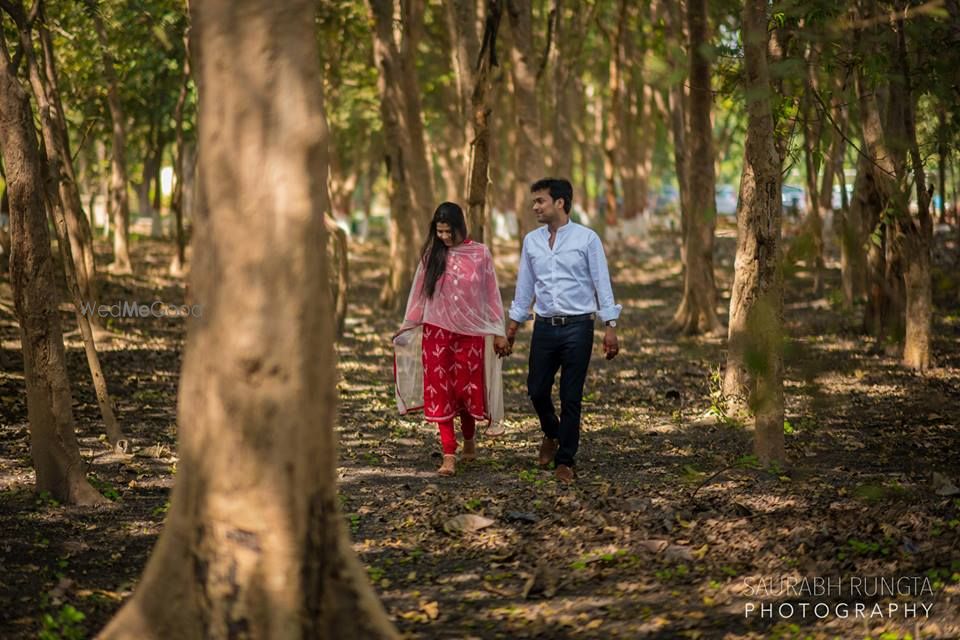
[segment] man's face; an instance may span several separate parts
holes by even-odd
[[[548,189],[532,192],[532,208],[539,224],[549,224],[558,222],[562,222],[566,215],[563,207],[564,203],[562,199],[554,200],[551,196]]]

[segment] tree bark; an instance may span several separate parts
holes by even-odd
[[[27,68],[27,73],[39,111],[41,128],[45,143],[44,148],[37,153],[42,189],[41,195],[46,209],[53,220],[68,290],[73,302],[79,330],[81,334],[89,369],[107,437],[111,443],[125,450],[126,445],[122,431],[115,416],[95,344],[92,325],[89,318],[95,314],[83,312],[85,305],[97,304],[95,300],[85,299],[78,282],[77,270],[70,243],[61,186],[63,175],[61,167],[70,160],[59,155],[61,147],[54,120],[54,110],[33,49],[32,26],[18,5],[11,5],[20,36],[21,49]]]
[[[87,481],[75,434],[71,392],[59,317],[53,263],[44,204],[42,171],[28,94],[17,80],[4,37],[0,33],[0,154],[4,158],[9,203],[11,239],[10,276],[16,312],[20,326],[32,458],[36,476],[36,491],[45,491],[62,503],[86,505],[107,502]]]
[[[83,211],[76,173],[73,165],[66,119],[60,96],[58,75],[52,39],[46,25],[45,3],[41,1],[37,5],[36,29],[42,53],[42,73],[39,80],[48,98],[51,133],[44,133],[44,144],[60,160],[52,168],[57,179],[60,197],[63,204],[71,250],[75,260],[77,278],[83,299],[92,302],[98,300],[98,288],[91,226]],[[89,318],[95,334],[103,332],[99,318]]]
[[[380,294],[380,303],[386,309],[397,310],[405,300],[416,266],[415,254],[423,241],[423,231],[435,207],[420,110],[420,100],[414,65],[414,57],[423,19],[423,0],[402,3],[402,40],[399,44],[394,38],[394,3],[390,0],[369,0],[374,26],[374,56],[380,71],[379,83],[385,143],[385,162],[390,178],[390,273]]]
[[[501,16],[501,2],[497,0],[489,0],[482,45],[479,52],[478,67],[472,76],[474,83],[470,105],[470,123],[471,137],[470,144],[466,215],[467,223],[473,237],[480,242],[484,242],[487,223],[487,189],[490,181],[489,169],[491,134],[490,130],[492,109],[490,95],[492,88],[491,78],[492,68],[498,65],[496,47]],[[493,249],[491,241],[489,249]]]
[[[184,228],[184,202],[186,177],[185,170],[186,143],[184,129],[184,120],[187,100],[190,89],[191,70],[190,51],[190,27],[188,26],[184,34],[184,57],[181,83],[174,111],[174,139],[175,145],[174,168],[174,186],[171,198],[171,209],[174,219],[174,238],[176,250],[171,262],[169,271],[176,275],[182,274],[186,264]]]
[[[533,227],[529,204],[529,187],[534,181],[546,176],[545,164],[539,144],[542,135],[537,97],[538,82],[536,62],[533,47],[534,40],[532,4],[531,0],[506,0],[512,35],[511,53],[517,132],[515,159],[516,198],[515,207],[518,224],[519,241],[521,246],[526,232]]]
[[[742,15],[748,123],[743,174],[741,184],[741,204],[738,214],[738,237],[734,284],[731,293],[728,354],[724,384],[724,394],[735,402],[746,397],[755,416],[754,451],[762,463],[785,462],[783,422],[784,414],[782,344],[782,273],[780,264],[781,186],[780,180],[782,159],[777,148],[770,96],[772,91],[767,60],[768,41],[766,0],[746,0]]]
[[[899,63],[904,93],[903,128],[917,195],[918,214],[915,220],[907,207],[903,216],[897,218],[897,229],[902,239],[904,270],[905,298],[905,328],[903,358],[904,366],[924,372],[934,366],[932,354],[933,302],[932,298],[931,251],[933,240],[933,221],[930,209],[931,192],[927,189],[925,171],[917,139],[915,105],[904,21],[900,18],[896,24]]]
[[[817,76],[817,68],[819,53],[814,43],[810,43],[807,50],[804,95],[802,100],[803,120],[803,139],[807,209],[805,226],[810,238],[810,255],[806,260],[813,263],[813,295],[819,298],[823,293],[824,259],[823,234],[823,213],[820,206],[819,185],[820,162],[819,158],[822,130],[822,117],[813,118],[816,112],[814,93],[819,90],[819,80]]]
[[[323,112],[312,2],[277,4],[263,0],[209,0],[191,6],[200,93],[199,133],[201,197],[196,219],[195,251],[190,275],[193,293],[204,306],[203,318],[190,319],[182,370],[178,411],[180,464],[166,524],[135,593],[101,634],[103,639],[136,638],[397,638],[350,545],[336,497],[335,410],[335,371],[324,224],[327,195],[321,176],[326,175],[328,133]]]
[[[107,86],[107,103],[111,117],[112,135],[111,162],[111,171],[109,191],[110,209],[114,225],[114,261],[109,267],[112,273],[127,274],[133,273],[129,252],[129,199],[127,189],[128,180],[126,162],[126,128],[125,117],[120,99],[119,84],[113,57],[109,48],[109,41],[100,11],[100,6],[97,0],[85,0],[101,49],[103,73]]]
[[[716,222],[714,156],[711,119],[712,94],[709,61],[702,51],[708,42],[706,0],[687,0],[687,18],[690,37],[689,58],[690,95],[688,106],[688,134],[685,139],[689,145],[688,165],[685,172],[689,191],[688,206],[684,208],[685,221],[683,234],[685,246],[684,295],[673,319],[673,327],[689,335],[700,333],[719,334],[724,330],[716,311],[717,296],[713,266],[713,251]]]

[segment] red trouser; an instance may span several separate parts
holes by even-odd
[[[437,422],[439,431],[443,453],[450,455],[455,454],[457,449],[457,442],[454,428],[453,419]],[[460,419],[461,431],[465,440],[472,440],[475,436],[475,427],[476,421],[470,414],[464,411],[460,415]]]
[[[465,439],[473,439],[475,431],[475,420],[487,418],[483,355],[485,339],[481,336],[470,336],[456,333],[426,323],[423,328],[424,412],[426,420],[438,423],[444,454],[453,454],[456,450],[456,441],[453,426],[453,417],[460,416],[461,430]]]

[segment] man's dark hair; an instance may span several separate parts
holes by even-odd
[[[573,197],[573,189],[571,184],[568,180],[561,178],[543,178],[533,183],[531,187],[531,193],[544,190],[548,190],[552,200],[563,199],[565,212],[569,215],[571,210]]]

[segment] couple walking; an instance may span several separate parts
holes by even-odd
[[[437,473],[446,477],[455,473],[457,443],[453,420],[458,417],[464,442],[462,460],[476,459],[476,421],[490,420],[488,435],[502,434],[503,403],[500,358],[510,355],[519,327],[535,314],[526,387],[543,431],[538,463],[544,468],[555,462],[557,479],[568,483],[575,478],[575,458],[579,444],[582,395],[594,339],[594,321],[597,315],[604,324],[603,350],[608,360],[619,352],[616,324],[621,308],[614,300],[604,251],[597,233],[570,220],[573,192],[569,180],[545,178],[531,185],[532,209],[541,227],[527,234],[523,241],[514,299],[504,328],[503,306],[490,250],[469,238],[462,209],[454,203],[442,203],[434,214],[408,300],[403,325],[394,337],[397,404],[401,414],[423,409],[426,420],[437,423],[443,451],[443,462]],[[552,401],[552,389],[559,370],[560,416]]]

